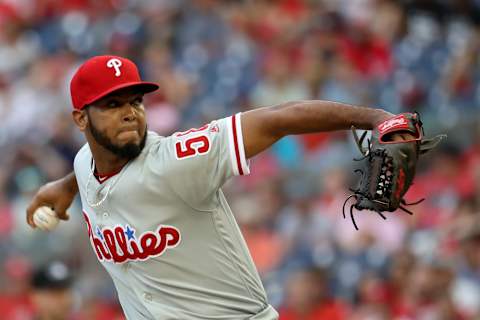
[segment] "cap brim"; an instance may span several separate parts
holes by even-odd
[[[145,94],[145,93],[149,93],[155,91],[159,89],[159,85],[155,83],[151,82],[131,82],[129,83],[124,83],[120,85],[110,88],[106,91],[87,101],[82,107],[83,108],[87,105],[91,104],[103,98],[116,91],[127,88],[138,88],[139,91]]]

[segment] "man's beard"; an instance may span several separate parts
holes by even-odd
[[[138,145],[134,143],[128,143],[123,146],[118,146],[113,143],[108,137],[95,128],[92,122],[93,121],[89,121],[89,129],[93,137],[97,143],[114,154],[124,159],[133,159],[137,157],[141,152],[145,146],[146,142],[147,134],[147,128],[145,128],[145,133]]]

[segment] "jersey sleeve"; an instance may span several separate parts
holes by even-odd
[[[77,180],[77,183],[81,183],[81,181],[82,177],[88,174],[91,167],[90,168],[90,163],[91,155],[89,151],[89,147],[88,143],[85,143],[79,150],[76,154],[74,159],[73,166],[73,170]],[[87,167],[84,166],[84,163],[88,163]]]
[[[244,148],[240,113],[229,117],[214,121],[198,129],[191,129],[184,132],[178,132],[167,138],[166,145],[169,165],[166,174],[170,184],[176,193],[186,202],[193,207],[200,210],[210,210],[215,201],[215,196],[220,187],[232,176],[245,175],[250,174],[249,163],[246,158]]]

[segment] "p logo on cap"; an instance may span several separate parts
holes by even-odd
[[[145,82],[141,80],[137,67],[133,62],[128,59],[122,57],[104,55],[106,56],[96,56],[91,58],[81,65],[74,75],[70,83],[70,89],[72,102],[74,108],[79,110],[117,90],[132,87],[137,87],[140,92],[147,93],[152,92],[160,88],[157,84],[150,82]]]
[[[110,68],[114,68],[115,70],[115,76],[117,76],[117,77],[121,75],[120,66],[122,66],[122,62],[118,59],[114,58],[107,61],[107,66]]]

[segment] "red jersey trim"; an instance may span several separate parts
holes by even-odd
[[[99,174],[96,169],[95,167],[94,171],[94,176],[99,183],[101,184],[103,183],[112,177],[118,174],[122,170],[123,166],[121,168],[115,172],[110,173],[106,174]]]
[[[243,171],[241,164],[240,155],[239,149],[237,132],[236,119],[236,115],[231,117],[232,119],[232,126],[233,136],[234,146],[236,161],[237,166],[239,174],[242,175],[244,174]]]
[[[246,175],[250,174],[249,162],[246,158],[243,141],[241,121],[241,112],[224,119],[227,123],[228,137],[228,147],[230,155],[231,167],[234,175]]]
[[[106,175],[98,175],[95,171],[94,176],[99,183],[101,184],[106,181],[110,178],[116,175],[117,173]]]

